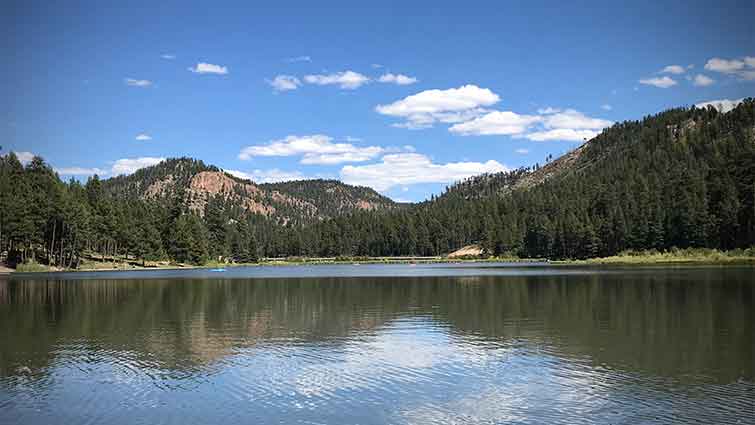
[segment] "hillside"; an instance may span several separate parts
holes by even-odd
[[[481,244],[487,253],[554,258],[583,258],[612,255],[627,249],[648,249],[667,250],[673,247],[746,248],[755,244],[755,101],[747,99],[731,111],[722,113],[713,108],[677,108],[638,120],[618,123],[573,151],[542,166],[473,177],[450,187],[445,193],[408,211],[382,215],[380,223],[361,218],[323,223],[319,234],[344,236],[333,240],[323,252],[338,251],[358,240],[361,247],[354,252],[361,255],[444,254],[470,244]],[[367,230],[350,235],[350,227],[367,226]]]
[[[392,201],[369,188],[352,186],[333,180],[305,180],[280,183],[256,184],[251,181],[238,178],[216,167],[206,165],[202,161],[189,158],[176,158],[166,160],[156,165],[141,169],[130,175],[119,176],[102,181],[103,189],[113,196],[139,199],[167,203],[177,196],[181,198],[190,211],[203,215],[208,202],[213,198],[219,198],[226,203],[249,212],[273,218],[282,223],[296,222],[301,223],[329,218],[361,210],[373,210],[390,209],[396,206]]]
[[[666,149],[655,141],[654,146],[648,146],[651,125],[660,125],[665,127],[665,135],[655,135],[669,141],[687,145],[690,138],[696,139],[711,131],[705,128],[712,125],[718,126],[724,115],[712,106],[707,109],[695,108],[695,110],[680,108],[664,112],[655,116],[650,116],[640,121],[628,121],[617,125],[595,138],[557,158],[552,159],[544,164],[521,168],[513,171],[474,176],[450,186],[445,193],[436,198],[439,202],[448,197],[460,196],[466,199],[478,199],[493,195],[500,196],[509,193],[514,190],[531,188],[555,177],[562,178],[572,174],[583,174],[594,168],[606,167],[613,161],[621,160],[621,156],[635,149]],[[733,136],[734,126],[727,122],[729,132],[718,136]],[[753,130],[746,126],[737,130],[743,133]],[[740,114],[748,108],[744,107],[740,109]],[[742,104],[751,107],[750,101]],[[735,134],[741,138],[745,134]],[[646,127],[642,132],[639,127]]]

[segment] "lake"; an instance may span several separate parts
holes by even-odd
[[[755,423],[755,390],[753,338],[754,267],[556,267],[543,264],[443,264],[435,265],[368,265],[229,268],[225,270],[169,270],[0,276],[0,424],[254,424],[277,423],[324,424],[580,424]]]

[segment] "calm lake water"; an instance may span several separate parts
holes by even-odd
[[[326,424],[427,424],[480,423],[584,424],[755,423],[753,296],[755,267],[588,268],[481,264],[477,265],[430,265],[269,267],[173,271],[74,273],[16,276],[0,281],[0,424],[254,424],[277,423]]]

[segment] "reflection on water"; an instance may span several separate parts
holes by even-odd
[[[753,268],[700,268],[560,271],[556,269],[490,269],[435,272],[403,266],[385,266],[377,272],[351,267],[327,270],[340,277],[294,278],[244,278],[244,270],[236,270],[233,279],[209,278],[200,272],[162,278],[76,280],[76,275],[0,282],[0,423],[271,423],[670,423],[754,423]]]

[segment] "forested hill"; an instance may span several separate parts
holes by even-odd
[[[371,190],[323,180],[257,185],[190,158],[172,159],[129,175],[101,181],[92,177],[84,186],[76,181],[64,183],[40,157],[23,166],[12,153],[0,159],[0,253],[17,262],[31,258],[57,265],[74,266],[82,256],[100,253],[123,255],[141,259],[164,259],[200,263],[208,259],[249,261],[260,256],[322,256],[441,255],[472,243],[480,243],[487,253],[550,258],[580,258],[611,255],[627,249],[667,250],[673,247],[747,248],[755,244],[755,101],[748,99],[725,114],[713,108],[677,108],[641,120],[618,123],[574,151],[544,164],[507,173],[478,176],[450,187],[445,193],[419,204],[400,207]]]
[[[474,177],[451,187],[443,194],[408,211],[336,219],[319,225],[324,253],[383,254],[439,254],[449,252],[471,243],[481,243],[490,254],[511,254],[528,257],[575,258],[612,255],[627,249],[651,249],[666,250],[672,247],[746,248],[755,244],[755,129],[755,102],[749,98],[729,113],[721,113],[713,108],[678,108],[639,120],[616,124],[574,151],[545,165],[503,173]]]
[[[268,184],[259,184],[233,176],[214,166],[209,166],[198,160],[184,157],[168,159],[156,165],[141,169],[130,175],[118,176],[102,181],[103,190],[114,197],[146,200],[167,205],[179,198],[192,212],[202,215],[209,202],[220,202],[223,208],[258,214],[273,218],[281,224],[302,224],[350,213],[356,210],[374,210],[395,208],[393,201],[368,188],[347,185],[335,180],[307,180]]]

